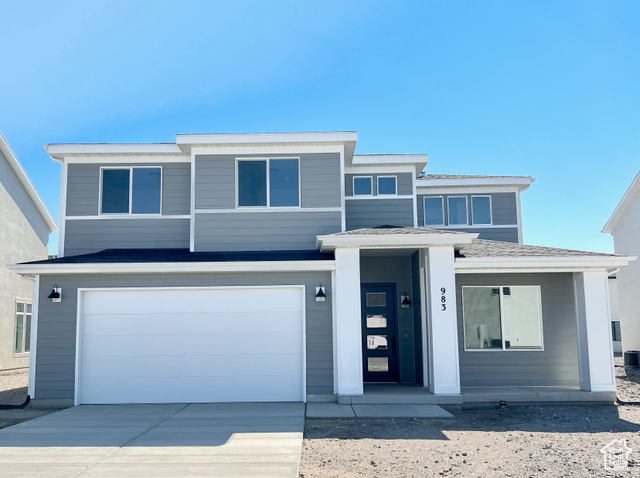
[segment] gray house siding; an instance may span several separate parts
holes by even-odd
[[[354,199],[346,201],[346,229],[349,230],[379,226],[384,225],[392,225],[402,227],[414,227],[413,203],[413,199],[405,198],[403,199]]]
[[[301,208],[341,207],[340,176],[340,153],[309,153],[311,154],[273,155],[267,155],[271,158],[286,157],[300,157],[300,168]],[[235,173],[235,166],[236,158],[246,158],[257,157],[253,155],[197,155],[195,159],[195,205],[196,209],[234,209],[236,204],[235,187],[236,182]],[[256,155],[263,158],[264,155]]]
[[[461,387],[510,386],[575,386],[579,384],[577,334],[572,273],[562,274],[460,274],[456,276]],[[468,352],[464,351],[464,331],[463,326],[462,287],[475,285],[541,285],[544,351],[538,351],[480,351]]]
[[[171,248],[189,248],[189,219],[159,218],[132,219],[71,219],[66,221],[66,228],[64,248],[64,255],[69,256],[96,252],[106,249],[128,249]]]
[[[247,286],[284,285],[306,285],[306,322],[307,394],[333,394],[333,345],[331,309],[332,293],[330,286],[331,281],[330,272],[293,272],[289,273],[238,273],[147,275],[107,275],[43,276],[40,285],[40,306],[38,328],[38,352],[36,368],[36,399],[74,399],[75,376],[77,288],[130,287]],[[54,283],[64,284],[64,300],[60,303],[54,303],[46,299]],[[325,302],[315,302],[315,288],[320,283],[327,285]]]
[[[373,177],[372,181],[373,195],[377,195],[377,176],[397,176],[397,195],[413,195],[413,188],[412,173],[391,173],[369,174],[364,173],[362,174],[345,174],[345,196],[353,196],[353,177],[364,176]]]
[[[409,383],[416,383],[416,359],[414,341],[414,310],[415,304],[408,308],[403,308],[399,306],[400,297],[403,293],[412,291],[411,276],[411,260],[409,255],[401,256],[375,257],[365,256],[361,257],[361,283],[366,284],[394,284],[396,288],[397,343],[398,349],[398,376],[400,382]]]
[[[85,216],[98,215],[99,197],[100,167],[105,166],[115,167],[146,166],[157,166],[154,164],[142,164],[136,163],[117,165],[106,163],[102,164],[69,164],[67,180],[67,197],[66,212],[67,216]],[[190,163],[180,162],[182,163],[160,163],[156,165],[162,167],[162,215],[190,215]]]
[[[194,250],[198,252],[207,251],[252,251],[275,250],[311,250],[316,249],[316,236],[340,232],[342,225],[341,212],[322,212],[301,210],[293,212],[244,212],[222,213],[198,213],[195,217]]]

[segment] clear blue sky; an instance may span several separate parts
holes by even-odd
[[[428,172],[456,174],[529,175],[538,179],[523,196],[524,238],[526,243],[612,252],[612,238],[600,231],[640,167],[640,4],[637,0],[595,1],[290,1],[82,1],[4,1],[0,13],[3,72],[0,76],[0,127],[55,217],[59,217],[60,166],[49,159],[42,146],[49,143],[80,142],[173,142],[177,133],[262,132],[358,130],[358,153],[430,153]]]

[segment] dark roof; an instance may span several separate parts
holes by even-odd
[[[503,176],[481,175],[460,175],[438,174],[426,174],[425,176],[421,176],[417,179],[500,179],[511,178],[526,179],[530,176]]]
[[[331,234],[332,236],[369,235],[390,235],[429,234],[469,234],[466,232],[432,229],[392,226],[388,225],[386,226],[380,226],[372,228],[364,228]]]
[[[621,255],[558,248],[538,246],[507,242],[477,239],[470,244],[463,247],[457,252],[456,256],[461,258],[482,257],[583,257],[587,256],[618,257]]]
[[[191,252],[187,249],[109,249],[94,253],[30,262],[23,264],[72,264],[77,263],[81,264],[100,263],[158,263],[209,262],[237,262],[260,261],[317,261],[334,259],[334,253],[322,253],[316,250],[306,251],[266,251],[244,252]]]

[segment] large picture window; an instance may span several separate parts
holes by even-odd
[[[126,168],[102,168],[101,173],[101,187],[100,210],[101,214],[161,214],[161,197],[162,167],[128,167]]]
[[[30,350],[31,320],[32,316],[32,304],[24,302],[16,302],[16,313],[14,343],[14,354],[19,355],[28,354]]]
[[[541,296],[540,286],[500,286],[498,287],[463,287],[462,291],[465,344],[465,350],[543,350]]]
[[[238,182],[238,199],[237,203],[239,207],[300,207],[299,158],[272,158],[270,159],[240,159],[237,164]]]

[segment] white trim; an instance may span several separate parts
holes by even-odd
[[[447,225],[452,226],[463,227],[469,225],[469,202],[467,196],[451,195],[447,197],[447,212],[446,217],[447,221]],[[465,199],[466,222],[462,223],[450,224],[450,211],[451,210],[449,200],[457,198],[461,198]]]
[[[624,212],[628,207],[632,198],[640,188],[640,172],[638,172],[612,214],[602,230],[603,233],[612,233],[617,223]]]
[[[368,195],[358,195],[356,196],[347,196],[345,200],[352,200],[375,199],[381,199],[385,200],[390,199],[414,199],[414,195],[376,195],[372,196]]]
[[[354,155],[353,160],[353,164],[384,164],[382,165],[398,163],[428,163],[429,158],[429,154],[374,154],[370,155]]]
[[[117,219],[189,219],[192,217],[189,215],[172,215],[150,214],[101,214],[96,216],[67,216],[63,218],[66,220],[94,220]]]
[[[429,229],[435,227],[442,228],[451,226],[445,226],[445,213],[444,200],[444,196],[440,195],[437,196],[425,196],[421,199],[423,199],[423,223],[425,228]],[[442,220],[442,224],[427,224],[426,217],[426,199],[435,199],[439,198],[441,202]]]
[[[346,179],[345,170],[345,159],[344,144],[340,151],[340,157],[339,161],[340,169],[340,178],[341,210],[341,232],[346,231],[346,205],[345,200],[346,196],[345,177]]]
[[[244,210],[251,209],[257,211],[290,209],[291,210],[300,210],[302,201],[301,188],[302,190],[301,171],[301,159],[298,155],[293,157],[286,156],[282,157],[235,157],[235,206],[236,210]],[[296,160],[298,168],[298,206],[271,206],[271,189],[270,164],[272,160]],[[239,163],[244,161],[251,162],[265,162],[266,172],[265,176],[266,180],[266,206],[243,206],[239,205]]]
[[[493,187],[489,186],[485,187],[463,187],[459,188],[449,187],[426,187],[423,185],[417,184],[417,193],[420,195],[446,195],[481,194],[504,193],[514,193],[518,194],[522,191],[516,187],[505,187],[497,186]],[[421,182],[418,178],[417,182]]]
[[[195,223],[196,191],[196,156],[194,151],[192,151],[190,157],[191,162],[190,165],[190,234],[190,244],[189,248],[190,252],[195,252]]]
[[[625,266],[637,257],[597,256],[547,257],[525,256],[517,257],[486,257],[456,258],[455,263],[456,273],[487,273],[507,271],[514,272],[530,272],[540,270],[569,271],[577,271],[597,269],[604,270],[615,269]]]
[[[77,263],[67,264],[22,264],[12,265],[8,268],[22,274],[39,274],[43,275],[56,274],[106,274],[113,273],[124,274],[131,273],[135,274],[180,273],[192,273],[241,272],[280,272],[303,271],[330,271],[335,270],[335,260],[320,260],[318,261],[258,261],[236,262],[199,262],[195,263],[181,262],[153,263],[155,262],[82,264]]]
[[[430,234],[401,234],[379,235],[325,235],[317,236],[317,242],[319,249],[323,252],[332,250],[338,247],[343,248],[360,248],[365,249],[420,248],[432,246],[443,246],[447,245],[456,246],[460,246],[470,244],[479,235],[476,233],[467,233],[447,234],[434,233]]]
[[[376,194],[377,196],[386,197],[394,197],[398,196],[398,179],[397,175],[378,175],[376,178]],[[394,186],[395,184],[395,191],[394,193],[386,194],[381,194],[380,191],[380,179],[383,178],[393,178],[395,181]]]
[[[64,218],[66,217],[67,196],[68,168],[68,163],[62,163],[61,191],[60,210],[61,224],[59,232],[58,243],[58,257],[64,257],[64,249],[66,237],[66,222]]]
[[[349,199],[353,197],[363,198],[367,198],[374,197],[373,178],[373,176],[363,175],[354,175],[352,178],[352,196],[349,196]],[[370,185],[371,193],[369,194],[356,194],[355,189],[355,180],[358,179],[369,179],[370,181]]]
[[[281,145],[259,144],[248,146],[192,146],[191,150],[192,154],[199,155],[254,155],[258,156],[265,155],[277,155],[279,154],[288,155],[292,154],[297,155],[309,153],[338,153],[345,147],[341,144],[325,144],[307,145],[285,144]]]
[[[416,168],[412,165],[408,165],[386,166],[382,165],[378,166],[358,166],[350,165],[345,168],[344,174],[365,175],[391,173],[389,174],[406,173],[416,173]]]
[[[339,371],[338,371],[340,360],[340,350],[338,346],[337,335],[337,303],[335,299],[336,295],[335,293],[336,279],[336,272],[334,269],[331,273],[331,291],[332,323],[332,327],[333,361],[333,385],[334,391],[333,393],[337,395],[338,391],[338,379]]]
[[[83,298],[82,294],[85,292],[108,291],[137,291],[188,290],[226,290],[249,289],[299,289],[302,294],[302,383],[303,390],[302,391],[303,402],[306,402],[307,395],[306,390],[306,290],[305,284],[297,284],[297,285],[233,286],[213,286],[151,287],[113,287],[91,288],[77,288],[76,326],[76,343],[75,366],[74,389],[74,406],[79,405],[79,389],[81,372],[82,334],[82,314]]]
[[[73,154],[169,154],[173,153],[178,155],[183,154],[181,150],[176,144],[170,143],[77,143],[73,144],[49,144],[43,148],[52,156],[63,156]]]
[[[421,228],[431,229],[435,228],[441,230],[451,230],[456,231],[462,229],[466,230],[471,229],[516,229],[518,225],[495,225],[470,225],[444,226],[440,225],[426,226],[418,226]]]
[[[209,134],[176,134],[176,145],[218,145],[260,143],[266,144],[285,143],[348,142],[357,141],[357,132],[353,131],[346,131],[342,132],[314,132],[292,133],[231,133]]]
[[[471,199],[470,204],[471,202],[471,225],[476,226],[493,226],[493,220],[492,199],[492,195],[471,195]],[[475,224],[474,220],[473,209],[473,202],[474,198],[489,198],[489,216],[490,222],[487,224]]]
[[[98,216],[109,216],[109,218],[118,218],[126,216],[132,216],[137,218],[142,217],[157,217],[162,216],[163,206],[163,183],[164,175],[162,166],[158,165],[132,166],[110,166],[100,166],[99,171],[98,212]],[[160,188],[159,209],[159,213],[133,213],[133,191],[134,187],[133,174],[134,169],[160,169]],[[103,191],[103,170],[126,170],[129,169],[129,209],[127,213],[102,213]]]
[[[339,212],[343,210],[339,207],[313,208],[287,207],[271,207],[267,208],[263,207],[250,207],[242,207],[238,209],[195,209],[194,214],[219,214],[242,213],[266,213],[289,212]]]
[[[530,284],[508,285],[470,285],[461,287],[462,312],[463,320],[463,347],[465,352],[544,352],[544,328],[543,324],[544,320],[542,307],[541,286],[537,284]],[[506,348],[505,325],[503,318],[504,308],[503,302],[504,300],[503,288],[516,288],[518,287],[533,287],[537,289],[538,293],[538,305],[540,321],[540,335],[542,344],[540,348],[520,348],[514,349],[510,348]],[[500,323],[502,346],[500,349],[494,348],[467,348],[466,339],[466,323],[465,319],[466,315],[464,308],[465,307],[464,298],[464,290],[471,288],[478,288],[499,289],[499,303]]]
[[[31,328],[30,349],[31,351],[30,356],[28,382],[28,394],[31,398],[35,398],[36,382],[35,378],[36,374],[37,341],[38,320],[40,276],[36,275],[33,286],[32,303],[32,313]]]
[[[189,156],[185,155],[175,156],[158,156],[154,155],[148,156],[138,156],[134,155],[120,156],[113,156],[102,154],[103,155],[93,156],[64,157],[62,161],[67,164],[103,164],[107,163],[110,165],[134,165],[168,163],[186,163],[190,162]],[[52,156],[53,159],[61,163],[61,161]]]
[[[43,200],[20,162],[4,136],[0,133],[0,152],[6,159],[11,169],[13,170],[22,186],[33,203],[41,217],[47,225],[50,233],[58,231],[58,226]]]
[[[521,190],[526,190],[535,180],[535,178],[529,177],[516,176],[514,177],[482,178],[459,178],[437,179],[419,179],[419,187],[453,187],[476,186],[516,186]]]

